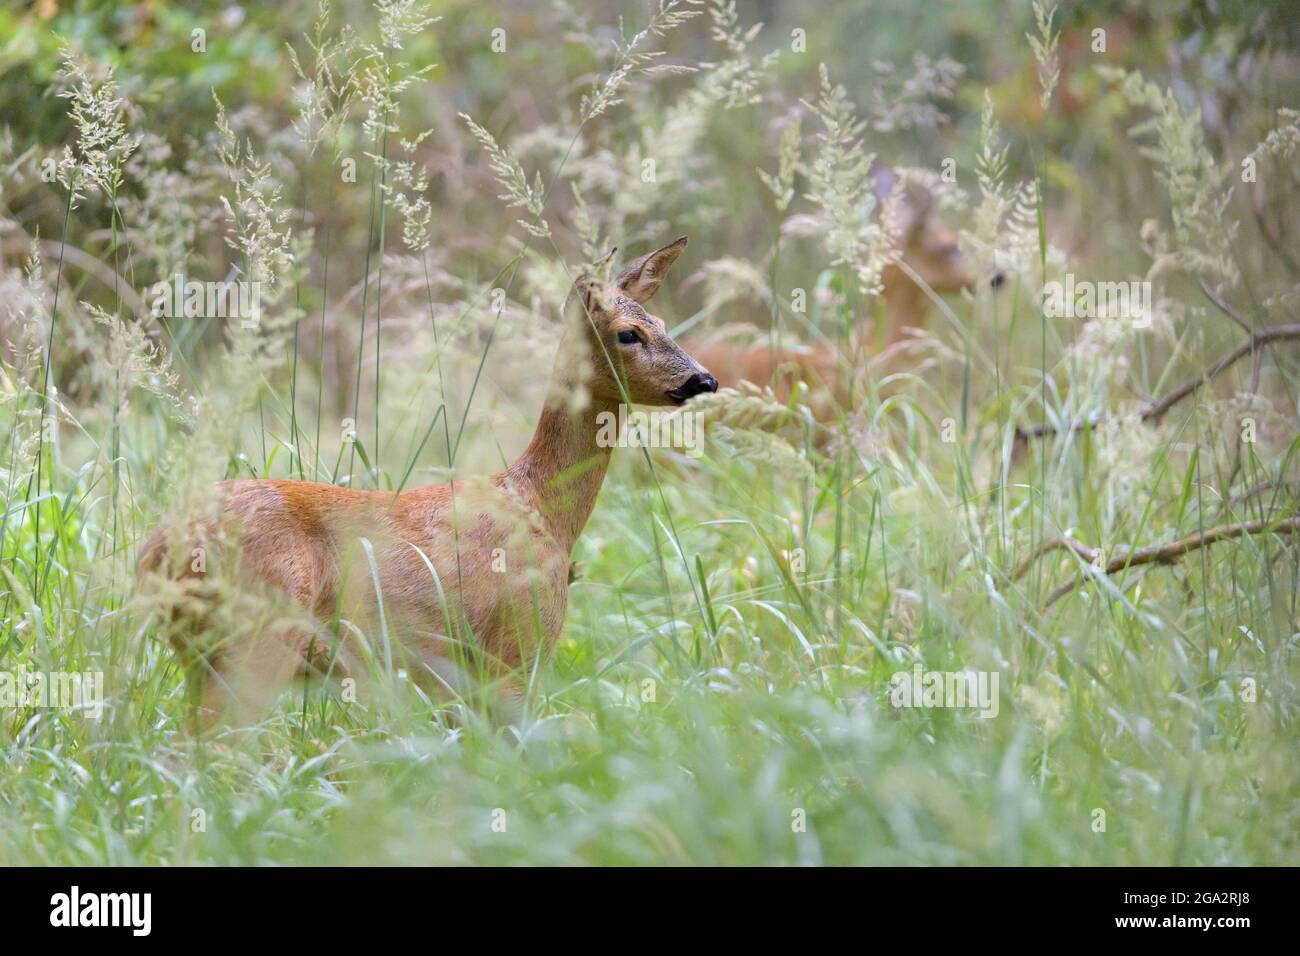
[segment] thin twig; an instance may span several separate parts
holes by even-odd
[[[1252,332],[1251,327],[1237,309],[1213,291],[1203,278],[1198,280],[1200,288],[1208,299],[1221,311],[1248,332]],[[1250,391],[1252,395],[1258,393],[1265,350],[1264,346],[1254,351],[1252,358],[1252,372],[1250,382]]]
[[[1163,398],[1144,407],[1141,416],[1142,420],[1153,419],[1158,422],[1171,406],[1254,350],[1275,341],[1300,339],[1300,322],[1265,327],[1252,334],[1248,341],[1220,359],[1203,374],[1189,379]]]
[[[1213,290],[1203,278],[1198,280],[1199,286],[1206,297],[1220,310],[1248,333],[1252,332],[1251,326],[1237,309],[1213,291]]]
[[[1149,564],[1164,565],[1176,563],[1189,553],[1208,547],[1218,542],[1248,535],[1267,533],[1292,534],[1300,531],[1300,514],[1280,518],[1262,519],[1222,526],[1180,538],[1168,543],[1133,549],[1117,548],[1110,559],[1095,570],[1108,576],[1130,568]],[[1061,537],[1046,541],[1018,566],[1011,579],[1016,580],[1022,577],[1039,558],[1054,551],[1069,550],[1092,565],[1097,560],[1101,552],[1073,538]],[[1075,588],[1082,581],[1082,576],[1076,576],[1052,592],[1047,602],[1047,607]]]
[[[1139,415],[1141,421],[1153,420],[1158,423],[1171,407],[1205,383],[1216,377],[1247,354],[1273,342],[1300,339],[1300,323],[1289,323],[1265,327],[1252,334],[1248,341],[1219,359],[1203,373],[1189,379],[1161,398],[1142,406]],[[1043,423],[1035,426],[1017,428],[1016,441],[1057,433],[1060,429],[1053,423]],[[1099,424],[1104,419],[1099,413],[1084,419],[1077,419],[1069,424],[1068,429],[1074,431]]]

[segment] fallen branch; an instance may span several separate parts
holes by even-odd
[[[1269,533],[1290,534],[1300,532],[1300,515],[1292,515],[1282,518],[1262,519],[1222,526],[1200,533],[1189,535],[1164,544],[1134,549],[1118,548],[1104,565],[1097,564],[1101,555],[1100,550],[1086,545],[1073,538],[1063,537],[1046,540],[1016,568],[1011,580],[1018,580],[1025,575],[1033,564],[1044,555],[1055,551],[1068,550],[1096,567],[1096,571],[1108,576],[1127,569],[1149,564],[1166,565],[1175,563],[1191,552],[1208,547],[1218,542],[1243,536]],[[1082,576],[1076,576],[1052,592],[1047,602],[1047,607],[1075,588],[1082,581]]]
[[[1141,416],[1144,421],[1153,417],[1157,422],[1171,406],[1257,348],[1275,341],[1300,339],[1300,322],[1266,327],[1253,334],[1247,342],[1220,359],[1202,375],[1188,380],[1163,398],[1145,407]]]
[[[75,266],[97,280],[106,288],[118,294],[129,311],[139,317],[149,316],[149,310],[143,300],[129,284],[109,266],[90,254],[71,244],[64,244],[54,240],[41,240],[38,245],[39,253],[44,260],[53,261],[62,257],[67,263]],[[0,245],[0,260],[13,256],[25,256],[31,252],[31,239],[21,236],[8,239]]]
[[[1021,579],[1033,564],[1044,555],[1053,551],[1062,550],[1072,551],[1086,562],[1091,563],[1095,561],[1098,553],[1097,549],[1092,548],[1073,538],[1060,537],[1046,540],[1028,557],[1018,566],[1012,577],[1012,581]]]
[[[1247,342],[1220,358],[1203,373],[1189,379],[1161,398],[1143,405],[1139,413],[1140,421],[1153,420],[1157,423],[1172,406],[1255,350],[1272,342],[1300,339],[1300,323],[1289,323],[1265,327],[1252,334]],[[1017,427],[1016,438],[1018,442],[1026,439],[1058,432],[1058,427],[1050,422],[1027,428]],[[1099,424],[1104,418],[1098,414],[1085,419],[1077,419],[1069,424],[1069,430],[1074,431]]]

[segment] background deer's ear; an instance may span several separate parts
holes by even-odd
[[[686,246],[688,241],[687,237],[683,236],[671,243],[631,262],[619,276],[616,284],[618,288],[637,302],[642,304],[649,300],[657,290],[664,276]]]
[[[872,180],[873,190],[878,203],[882,203],[891,196],[897,183],[897,176],[891,168],[877,161],[872,167],[870,173]]]
[[[874,192],[878,204],[882,205],[893,198],[901,210],[900,234],[909,239],[916,235],[925,224],[933,204],[933,195],[912,180],[903,180],[893,168],[878,161],[872,164],[870,173]]]

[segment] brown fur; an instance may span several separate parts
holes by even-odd
[[[592,511],[613,451],[597,444],[597,416],[621,403],[620,378],[634,404],[677,405],[688,395],[716,388],[716,381],[667,336],[664,323],[641,309],[686,244],[685,237],[631,263],[609,289],[596,290],[584,279],[577,286],[585,314],[564,334],[549,394],[530,444],[509,469],[491,476],[389,493],[292,480],[235,480],[220,485],[220,518],[186,525],[181,562],[187,562],[195,541],[215,541],[221,526],[230,526],[237,553],[233,574],[238,587],[277,597],[288,595],[303,613],[218,648],[202,647],[203,616],[187,612],[175,642],[187,655],[201,689],[201,723],[209,723],[238,701],[246,716],[254,715],[292,677],[310,667],[365,682],[367,653],[380,653],[380,634],[394,635],[392,654],[432,684],[464,688],[464,665],[476,666],[489,676],[508,678],[555,642],[565,618],[572,549]],[[153,572],[191,583],[212,573],[177,569],[167,523],[144,546],[140,563],[142,585]],[[368,649],[350,630],[331,626],[336,612],[360,626],[370,639]],[[383,601],[382,621],[368,556],[359,542],[370,542]],[[580,410],[571,407],[574,390],[584,386],[591,397]],[[617,333],[626,329],[639,335],[636,344],[620,344]],[[584,382],[582,363],[593,371]]]

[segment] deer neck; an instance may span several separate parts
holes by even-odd
[[[892,275],[886,276],[882,295],[885,321],[884,344],[888,346],[900,340],[905,327],[921,325],[929,308],[928,296],[911,278],[895,268]]]
[[[617,416],[618,403],[594,399],[580,410],[573,409],[565,399],[553,391],[543,408],[531,442],[509,470],[509,478],[528,495],[555,537],[570,551],[589,519],[609,465],[612,447],[603,447],[596,440],[605,412]]]

